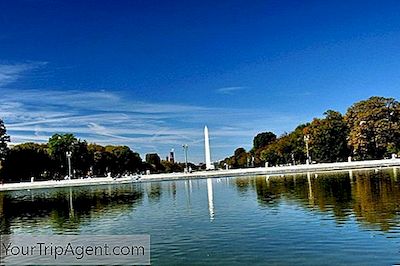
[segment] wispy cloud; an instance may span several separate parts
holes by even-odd
[[[10,89],[9,85],[46,64],[42,62],[29,62],[20,64],[0,64],[0,87],[2,94],[0,98],[0,116],[4,121],[14,144],[31,141],[36,142],[45,142],[55,133],[74,133],[77,137],[100,144],[127,145],[140,153],[157,152],[161,155],[166,154],[171,148],[175,148],[179,160],[179,148],[183,144],[189,144],[190,150],[190,159],[197,162],[203,160],[203,127],[207,124],[210,129],[213,159],[221,159],[228,155],[238,146],[250,147],[254,135],[263,130],[289,130],[282,127],[282,121],[287,121],[289,125],[297,123],[298,119],[287,115],[277,114],[270,110],[225,108],[171,103],[146,102],[133,99],[122,92],[103,90],[86,90]],[[247,87],[225,87],[215,91],[221,94],[231,94]]]
[[[23,73],[24,73],[30,70],[37,68],[46,64],[46,62],[27,62],[29,63],[11,64],[0,64],[0,87],[2,87],[15,81],[19,79]]]
[[[150,103],[133,100],[120,92],[98,91],[81,92],[76,90],[63,91],[57,90],[20,90],[2,89],[4,96],[0,98],[0,115],[4,120],[14,143],[19,143],[29,141],[46,141],[52,134],[71,132],[83,139],[101,144],[128,145],[143,154],[149,152],[158,152],[162,155],[167,153],[168,149],[175,148],[179,154],[179,148],[184,143],[189,144],[192,160],[201,161],[203,152],[203,128],[205,124],[209,125],[213,149],[213,158],[220,159],[227,155],[239,146],[250,147],[253,136],[262,130],[272,130],[281,128],[282,121],[292,122],[296,120],[292,117],[272,112],[263,112],[259,110],[243,110],[179,104]]]
[[[215,91],[219,94],[233,94],[235,92],[246,89],[246,87],[240,86],[234,86],[230,87],[225,87],[219,88]]]

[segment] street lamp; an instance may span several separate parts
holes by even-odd
[[[183,144],[182,146],[184,151],[185,161],[185,172],[188,172],[188,154],[187,156],[188,150],[188,146],[187,144]]]
[[[304,139],[306,146],[306,150],[307,156],[306,163],[307,165],[310,164],[310,158],[311,160],[309,153],[309,144],[310,136],[308,135],[304,135]]]
[[[68,162],[68,179],[71,179],[72,174],[71,161],[72,152],[71,151],[67,151],[66,154],[66,155]]]

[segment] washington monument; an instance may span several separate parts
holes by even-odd
[[[210,145],[209,140],[209,136],[208,127],[206,126],[205,125],[204,130],[205,150],[205,156],[206,170],[213,170],[214,168],[214,167],[211,163]]]

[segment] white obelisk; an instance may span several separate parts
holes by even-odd
[[[206,170],[212,170],[213,168],[212,164],[211,163],[210,146],[209,139],[209,135],[208,128],[209,127],[205,126],[204,131],[205,149],[205,154]]]

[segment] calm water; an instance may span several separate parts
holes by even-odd
[[[302,264],[307,265],[389,265],[400,263],[400,175],[400,169],[391,168],[386,170],[318,174],[277,177],[246,177],[165,182],[112,186],[54,189],[0,193],[0,227],[3,234],[151,234],[152,265],[190,264],[209,265],[257,264],[280,265]]]

